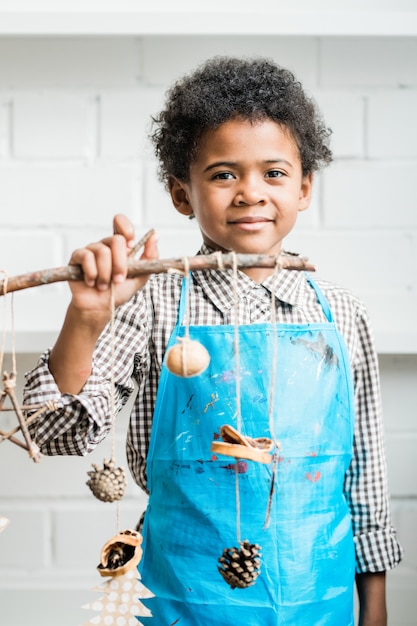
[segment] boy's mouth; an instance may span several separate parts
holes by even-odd
[[[273,222],[273,220],[269,218],[262,216],[245,216],[245,217],[234,219],[236,220],[230,220],[229,224],[237,226],[243,230],[254,231],[260,230],[269,224]]]

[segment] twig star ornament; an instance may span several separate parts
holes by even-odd
[[[31,405],[21,406],[18,402],[15,392],[16,382],[16,366],[13,293],[11,296],[11,339],[12,347],[11,351],[12,367],[12,371],[10,374],[3,370],[3,364],[6,333],[7,303],[5,298],[4,302],[3,325],[1,338],[0,357],[0,372],[2,375],[3,389],[0,394],[0,413],[5,412],[11,412],[15,413],[19,424],[8,432],[0,427],[0,443],[7,440],[28,452],[30,458],[35,462],[39,462],[42,456],[39,447],[31,437],[28,426],[36,421],[38,417],[47,411],[56,409],[55,402],[47,402],[43,405]],[[6,297],[8,280],[5,271],[1,271],[6,277],[3,281],[3,288],[4,294]],[[24,413],[29,413],[30,417],[26,419]],[[7,407],[7,400],[9,400],[11,406]],[[20,430],[21,437],[16,436]]]
[[[0,443],[7,440],[15,444],[24,449],[28,452],[30,458],[35,462],[39,462],[42,456],[39,448],[36,443],[32,440],[28,429],[28,425],[33,422],[44,412],[51,408],[50,403],[42,407],[19,406],[14,392],[14,388],[16,384],[16,378],[15,374],[9,375],[6,371],[3,374],[3,383],[4,387],[0,397],[0,412],[12,410],[17,417],[19,425],[8,432],[0,429]],[[26,421],[22,411],[33,409],[33,408],[38,410]],[[12,406],[11,408],[4,407],[4,403],[7,397],[10,399]],[[16,435],[20,430],[24,439],[17,438]]]

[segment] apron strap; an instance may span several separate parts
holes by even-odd
[[[184,318],[186,311],[186,304],[187,300],[186,295],[187,283],[186,276],[184,276],[181,286],[181,293],[178,308],[177,326],[181,325],[182,321]],[[191,282],[192,276],[191,271],[189,274],[189,279]]]
[[[321,305],[325,316],[328,322],[333,322],[333,316],[329,304],[322,291],[318,286],[313,280],[309,274],[306,274],[307,281],[310,285],[315,291],[319,304]]]
[[[185,307],[187,303],[187,278],[185,275],[182,280],[181,287],[181,293],[180,300],[178,305],[178,309],[177,326],[181,326],[183,320],[185,316],[186,310],[185,312]],[[191,282],[192,276],[191,271],[188,276],[188,277]]]

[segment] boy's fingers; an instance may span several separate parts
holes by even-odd
[[[87,248],[82,248],[74,251],[69,262],[70,265],[80,265],[82,268],[84,277],[84,281],[87,286],[92,287],[94,286],[97,278],[98,272],[95,254],[93,251]]]
[[[101,290],[105,290],[109,287],[111,280],[113,268],[112,257],[112,251],[110,247],[100,243],[91,247],[92,250],[95,256],[95,260],[97,267],[96,287]]]
[[[123,235],[115,235],[111,238],[109,246],[111,251],[112,265],[111,277],[114,283],[121,283],[126,279],[128,267],[128,249],[125,245],[128,243]]]
[[[116,282],[122,282],[126,278],[127,270],[127,252],[126,241],[124,237],[115,235],[99,242],[90,244],[84,248],[76,250],[71,257],[70,264],[81,265],[83,271],[85,284],[90,287],[95,286],[101,290],[108,288],[112,279]]]
[[[122,214],[115,216],[113,224],[115,233],[113,235],[74,251],[70,260],[70,264],[82,266],[85,284],[90,287],[95,287],[101,290],[109,289],[111,281],[121,284],[126,280],[128,269],[129,254],[134,244],[134,229],[129,219]],[[145,243],[141,258],[147,260],[158,259],[159,255],[157,243],[159,236],[154,232]],[[142,286],[143,278],[139,284]]]
[[[128,251],[126,239],[123,235],[117,234],[102,240],[96,244],[91,244],[88,248],[92,250],[95,254],[98,272],[97,281],[97,286],[102,285],[110,285],[111,279],[116,283],[122,282],[126,279],[127,271]]]
[[[113,231],[115,235],[122,235],[125,239],[128,247],[133,247],[134,243],[135,234],[133,225],[129,219],[125,215],[121,214],[117,214],[113,220]]]

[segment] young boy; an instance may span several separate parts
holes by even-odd
[[[37,441],[45,454],[87,454],[110,431],[112,345],[114,349],[116,406],[120,408],[133,390],[132,378],[140,388],[132,411],[127,443],[129,465],[136,482],[150,494],[143,527],[144,551],[140,566],[144,583],[156,596],[147,602],[154,616],[145,622],[157,626],[203,626],[352,625],[355,568],[362,626],[385,626],[385,571],[400,562],[401,550],[391,526],[385,470],[377,361],[365,307],[349,291],[323,281],[314,282],[303,272],[254,268],[243,271],[201,270],[193,272],[188,289],[190,335],[208,348],[211,365],[200,375],[184,379],[170,373],[163,362],[167,350],[184,331],[185,281],[180,274],[163,274],[126,280],[128,254],[135,240],[132,225],[121,214],[114,219],[114,235],[74,252],[69,263],[82,265],[85,281],[71,283],[72,299],[57,343],[27,378],[26,402],[58,401],[60,409],[41,418],[36,425]],[[177,212],[197,219],[203,237],[202,254],[221,251],[275,255],[281,251],[283,239],[294,227],[298,213],[309,206],[314,171],[331,161],[329,134],[314,106],[291,73],[264,59],[215,58],[172,87],[152,137],[162,176]],[[281,444],[275,473],[273,463],[239,462],[211,451],[212,440],[218,438],[222,424],[228,424],[250,438],[268,437]],[[216,569],[223,550],[236,546],[238,533],[262,549],[260,575],[251,587],[231,589]],[[158,258],[155,236],[145,246],[142,259]],[[113,332],[109,329],[111,281],[117,308]],[[269,524],[264,522],[268,502],[270,506]]]

